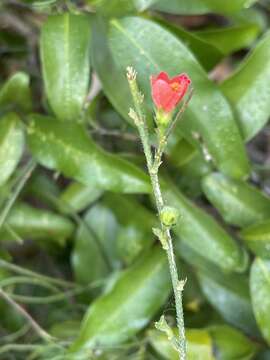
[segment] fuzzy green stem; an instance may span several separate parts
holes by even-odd
[[[131,109],[129,115],[134,121],[138,129],[146,159],[148,171],[150,176],[152,186],[155,200],[160,219],[161,212],[164,206],[164,201],[162,195],[160,184],[159,185],[158,170],[161,162],[161,158],[166,142],[166,138],[159,136],[159,144],[154,161],[153,160],[146,121],[141,107],[142,97],[138,89],[136,79],[136,72],[131,68],[127,68],[127,76],[136,111]],[[165,227],[161,221],[160,221],[163,234],[164,234],[167,246],[165,248],[167,255],[169,266],[175,300],[177,325],[179,332],[179,360],[186,360],[186,344],[184,322],[184,318],[182,300],[183,282],[179,281],[174,252],[173,247],[172,238],[170,233],[170,229]]]

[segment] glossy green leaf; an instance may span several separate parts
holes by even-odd
[[[226,80],[221,86],[221,88],[234,108],[238,117],[238,121],[245,139],[249,140],[257,134],[265,124],[269,118],[270,112],[270,93],[268,87],[270,79],[270,33],[267,32],[251,53],[231,77]]]
[[[207,198],[220,213],[224,220],[229,224],[242,227],[248,226],[258,221],[266,219],[270,217],[270,198],[256,188],[243,181],[228,178],[221,174],[217,173],[212,173],[203,178],[202,185],[204,192]]]
[[[215,12],[223,14],[227,14],[236,12],[244,8],[251,6],[257,0],[230,0],[226,1],[214,0],[189,0],[188,2],[179,0],[169,0],[171,1],[163,0],[159,0],[158,4],[153,7],[158,10],[174,14],[183,14],[188,15],[205,14],[210,12]]]
[[[80,321],[76,320],[67,320],[60,323],[54,323],[50,329],[50,334],[55,337],[58,338],[65,340],[69,340],[74,339],[77,335],[80,328]]]
[[[184,138],[181,138],[170,150],[170,156],[169,160],[174,166],[179,167],[189,163],[197,154],[196,148],[189,142]]]
[[[213,340],[214,345],[216,350],[215,353],[215,360],[230,360],[234,359],[241,360],[250,360],[254,358],[259,349],[259,345],[250,341],[246,336],[239,331],[233,328],[226,325],[219,325],[215,326],[211,326],[208,330]]]
[[[88,186],[95,186],[103,189],[127,193],[144,193],[150,191],[150,186],[147,175],[141,170],[131,163],[123,159],[116,155],[111,154],[98,147],[88,135],[82,126],[70,123],[68,126],[63,122],[58,122],[52,118],[39,115],[31,115],[28,130],[28,139],[30,148],[33,154],[42,165],[48,168],[62,172],[65,176],[70,177]]]
[[[262,333],[265,340],[270,344],[270,260],[264,260],[260,258],[256,258],[251,268],[250,277],[250,289],[253,308],[258,325]]]
[[[193,266],[196,271],[201,288],[207,300],[227,322],[239,328],[252,335],[258,335],[259,333],[253,313],[249,295],[248,280],[246,275],[231,273],[230,275],[226,269],[221,269],[216,265],[211,262],[197,251],[191,248],[190,244],[187,243],[178,239],[175,243],[175,248],[180,257],[184,259],[189,264]]]
[[[267,258],[270,259],[270,219],[263,221],[250,226],[242,230],[240,233],[241,238],[245,241],[246,244],[254,254],[263,258]]]
[[[148,249],[154,240],[154,236],[152,232],[152,227],[156,224],[156,219],[154,215],[133,199],[116,194],[109,193],[104,196],[101,202],[91,208],[83,218],[83,222],[79,228],[76,236],[74,249],[72,255],[72,262],[75,275],[78,281],[83,283],[87,283],[104,278],[111,270],[119,268],[122,260],[126,264],[130,264],[144,251]],[[89,271],[89,264],[92,263],[92,271]]]
[[[154,20],[170,31],[184,43],[196,57],[199,63],[208,71],[214,67],[223,57],[223,53],[219,51],[217,47],[209,42],[204,40],[202,36],[197,36],[197,34],[193,32],[187,31],[183,28],[179,26],[176,26],[169,22],[164,21],[159,19]]]
[[[215,359],[212,352],[212,343],[211,338],[209,334],[206,330],[196,329],[186,329],[187,347],[187,360],[213,360]],[[158,330],[150,330],[148,333],[150,343],[157,353],[162,356],[162,358],[170,360],[179,360],[179,353],[173,348],[166,335]],[[174,332],[177,333],[177,329],[174,329]]]
[[[259,34],[260,30],[258,26],[253,24],[246,25],[240,25],[227,28],[219,28],[201,31],[195,33],[199,38],[212,45],[216,47],[219,51],[225,55],[228,55],[234,52],[243,48],[249,47],[256,39]]]
[[[191,202],[175,188],[174,188],[172,184],[168,184],[165,190],[165,198],[167,203],[177,208],[180,214],[180,218],[179,222],[173,229],[176,235],[185,242],[196,252],[222,269],[229,271],[244,271],[247,264],[246,254],[240,247],[235,240],[218,225],[213,218]]]
[[[253,314],[249,291],[248,279],[245,275],[233,274],[228,274],[217,272],[211,272],[211,274],[202,272],[197,273],[202,290],[208,301],[221,315],[228,323],[233,325],[237,328],[241,329],[245,332],[252,335],[258,335],[258,331],[255,319]]]
[[[88,90],[90,71],[90,24],[88,15],[78,15],[66,13],[65,14],[49,16],[42,28],[40,42],[42,70],[46,93],[51,107],[58,118],[62,120],[78,121],[79,120],[83,105]]]
[[[97,11],[101,13],[104,16],[108,16],[113,17],[118,16],[122,16],[138,12],[140,12],[144,11],[158,1],[156,0],[98,0],[100,1],[96,1],[96,5]]]
[[[204,140],[207,148],[217,166],[225,173],[234,177],[243,177],[248,173],[249,169],[248,163],[241,137],[233,118],[231,110],[227,102],[215,85],[208,79],[207,75],[191,53],[182,42],[170,33],[151,21],[134,17],[127,17],[120,20],[115,19],[110,22],[109,37],[109,45],[115,61],[119,67],[119,71],[124,74],[127,66],[132,65],[138,73],[138,81],[150,110],[153,106],[151,99],[149,78],[151,74],[155,74],[166,70],[171,76],[181,72],[187,72],[191,78],[196,92],[186,112],[185,120],[181,122],[183,131],[192,138],[194,132],[199,133]]]
[[[60,192],[59,187],[55,180],[51,177],[44,171],[40,171],[38,172],[34,172],[30,179],[24,188],[24,193],[31,196],[39,199],[39,201],[48,206],[58,210],[58,199]]]
[[[197,152],[189,161],[179,168],[175,177],[175,182],[180,188],[182,192],[190,197],[195,198],[201,195],[202,193],[201,179],[209,173],[213,171],[211,163],[205,161],[201,153]],[[173,151],[172,155],[175,153]],[[176,157],[176,152],[175,155]]]
[[[103,194],[103,190],[97,187],[91,186],[87,186],[77,182],[73,182],[67,186],[61,194],[59,199],[62,204],[60,209],[65,213],[79,212],[85,209],[99,198]]]
[[[105,196],[104,202],[113,212],[119,224],[116,240],[117,251],[119,256],[124,262],[129,264],[133,262],[142,252],[150,247],[155,238],[152,232],[152,228],[156,226],[157,220],[154,214],[149,211],[139,203],[133,199],[126,196],[122,196],[117,194],[109,194]]]
[[[24,148],[24,133],[19,119],[17,115],[13,113],[9,113],[0,119],[0,186],[4,184],[12,174],[19,162],[23,152]]]
[[[74,230],[74,224],[67,218],[55,213],[42,209],[34,208],[24,203],[19,203],[11,209],[6,221],[0,234],[1,240],[17,240],[16,235],[23,239],[31,238],[32,239],[43,239],[56,241],[60,244],[63,244],[67,238],[71,236]]]
[[[125,74],[125,72],[119,71],[118,65],[113,58],[108,45],[108,23],[103,21],[101,18],[96,17],[92,22],[93,30],[92,47],[91,51],[93,67],[102,83],[103,91],[109,100],[122,117],[132,124],[132,122],[128,115],[128,112],[133,103]]]
[[[122,343],[129,339],[147,325],[147,324],[167,299],[170,289],[170,283],[166,255],[159,247],[144,256],[135,264],[122,273],[110,291],[100,297],[91,305],[84,318],[79,336],[76,342],[71,346],[71,352],[75,353],[85,352],[88,348],[107,346],[113,346]]]
[[[0,110],[3,106],[7,107],[11,107],[14,105],[25,111],[30,111],[32,107],[32,101],[31,97],[30,86],[29,88],[30,82],[29,75],[23,72],[17,72],[8,79],[4,84],[0,90]]]
[[[252,24],[257,26],[262,32],[266,30],[268,26],[267,21],[267,17],[265,13],[258,7],[252,7],[250,8],[244,9],[232,15],[231,14],[231,19],[235,24],[242,25]]]
[[[78,282],[85,284],[104,279],[110,272],[113,268],[117,268],[119,263],[116,251],[116,240],[115,240],[118,224],[112,211],[102,204],[98,203],[87,212],[83,218],[83,221],[79,227],[76,234],[74,247],[71,258],[73,270],[76,278]],[[91,269],[88,268],[91,263]]]

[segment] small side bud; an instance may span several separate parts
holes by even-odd
[[[155,236],[159,237],[158,238],[161,243],[162,247],[164,250],[168,250],[169,249],[167,240],[166,236],[162,230],[158,228],[153,228],[152,230]]]
[[[171,340],[174,336],[172,329],[171,329],[166,320],[164,316],[165,315],[162,315],[157,323],[156,321],[155,324],[156,329],[167,334],[168,339]]]
[[[179,280],[177,286],[177,290],[181,292],[183,292],[185,284],[186,284],[187,280],[187,278],[183,280]]]
[[[140,125],[140,120],[136,112],[133,108],[130,108],[129,111],[128,116],[129,114],[129,116],[134,122],[136,126]]]
[[[161,221],[164,226],[169,227],[176,225],[177,221],[179,217],[179,213],[177,209],[173,207],[169,206],[165,206],[162,210],[160,216]]]
[[[179,345],[174,333],[172,329],[168,324],[163,314],[160,318],[161,319],[157,322],[155,322],[155,325],[156,329],[160,331],[165,333],[168,339],[175,350],[179,352]]]

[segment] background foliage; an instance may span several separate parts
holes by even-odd
[[[126,67],[130,65],[137,70],[139,84],[145,96],[147,119],[153,131],[153,112],[149,76],[165,70],[172,76],[185,71],[191,78],[195,92],[184,117],[171,138],[163,164],[162,185],[166,200],[180,210],[181,220],[173,229],[175,249],[182,278],[188,278],[183,292],[188,344],[188,359],[213,360],[270,359],[270,247],[269,148],[270,82],[270,34],[268,30],[270,7],[268,0],[188,0],[86,0],[82,1],[60,0],[30,1],[2,0],[0,7],[0,221],[0,359],[177,359],[177,354],[164,334],[154,328],[153,323],[164,313],[171,326],[175,326],[175,312],[166,257],[151,231],[157,220],[151,197],[151,189],[137,132],[128,116],[131,99],[125,75]]]

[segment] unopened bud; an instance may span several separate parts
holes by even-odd
[[[156,113],[156,123],[158,127],[163,127],[163,128],[167,127],[171,120],[172,114],[164,111],[162,110],[158,110]]]
[[[169,227],[176,225],[177,221],[179,217],[179,213],[177,209],[173,207],[169,206],[165,206],[162,210],[160,216],[161,221],[164,226]]]

